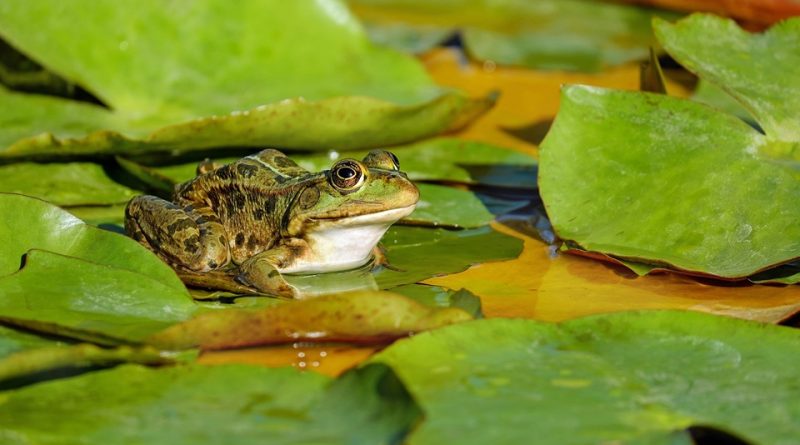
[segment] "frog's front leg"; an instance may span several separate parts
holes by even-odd
[[[266,251],[260,253],[248,259],[241,264],[237,281],[252,287],[266,294],[288,297],[295,297],[296,293],[294,288],[283,278],[279,270],[288,266],[309,247],[304,240],[294,239],[282,243]]]
[[[182,208],[170,202],[154,196],[138,196],[130,201],[126,208],[125,221],[126,233],[172,264],[192,271],[205,272],[225,266],[231,259],[224,229],[210,209],[198,208]]]
[[[390,263],[386,254],[386,250],[381,244],[377,244],[372,251],[372,257],[371,266],[373,270],[383,268],[399,272],[405,272],[405,270],[397,268]]]

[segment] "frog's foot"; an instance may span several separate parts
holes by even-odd
[[[296,296],[296,291],[281,275],[271,262],[271,255],[259,254],[247,260],[241,265],[239,275],[235,278],[239,283],[254,288],[260,292],[271,295],[293,298]]]
[[[181,280],[188,286],[212,290],[219,290],[242,295],[259,295],[260,293],[251,286],[242,284],[237,281],[237,273],[222,270],[205,272],[199,272],[183,269],[176,269],[176,272]]]
[[[378,244],[373,248],[372,255],[373,258],[372,263],[372,269],[383,268],[399,272],[405,272],[405,270],[396,267],[390,264],[386,255],[385,249],[382,245]]]

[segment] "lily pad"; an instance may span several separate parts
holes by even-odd
[[[523,243],[520,239],[500,233],[488,227],[465,230],[452,230],[394,226],[388,230],[382,241],[391,268],[384,268],[375,272],[375,278],[380,288],[385,289],[421,281],[429,278],[463,271],[473,264],[516,258],[522,250]]]
[[[791,203],[800,191],[800,178],[796,166],[800,132],[789,116],[800,117],[800,105],[791,100],[784,101],[772,90],[800,91],[797,76],[781,75],[787,71],[775,71],[776,63],[800,61],[800,52],[792,42],[800,37],[800,20],[787,21],[760,36],[748,35],[729,21],[709,15],[695,15],[675,25],[656,21],[656,28],[668,51],[677,55],[700,74],[720,83],[751,110],[766,131],[766,136],[732,116],[700,104],[663,96],[574,86],[563,89],[561,110],[542,147],[540,181],[541,193],[554,227],[561,238],[576,242],[581,248],[633,261],[737,280],[800,256],[800,232],[795,223],[800,214]],[[724,40],[736,48],[736,57],[721,56],[717,43]]]
[[[40,250],[32,250],[27,253],[24,267],[17,272],[0,278],[0,318],[37,330],[96,341],[98,333],[104,343],[137,342],[149,335],[179,321],[189,318],[197,308],[184,288],[177,290],[141,273]]]
[[[800,191],[800,176],[789,157],[780,158],[769,155],[777,146],[739,119],[694,102],[658,95],[573,86],[563,89],[561,110],[542,147],[539,181],[542,197],[554,228],[561,238],[574,241],[585,250],[600,252],[626,259],[728,278],[741,278],[800,256],[800,229],[795,222],[800,218],[800,210],[791,204]]]
[[[309,342],[338,342],[379,343],[386,342],[418,332],[472,319],[470,315],[461,309],[429,307],[398,294],[378,291],[363,291],[350,293],[323,296],[306,300],[292,301],[263,309],[238,309],[218,310],[202,313],[190,320],[168,328],[150,337],[146,342],[161,349],[174,350],[198,348],[210,350],[302,341]]]
[[[350,0],[356,12],[367,23],[372,39],[418,53],[422,43],[436,44],[439,36],[453,33],[458,27],[462,29],[463,42],[468,52],[477,59],[499,64],[521,65],[529,68],[598,71],[604,67],[647,58],[648,48],[656,43],[649,24],[652,16],[673,17],[678,16],[664,11],[590,0],[552,0],[531,2],[524,0],[503,1],[477,0],[453,2],[428,2],[420,0]]]
[[[128,237],[99,229],[84,223],[69,213],[53,205],[37,199],[15,194],[0,193],[0,239],[4,240],[3,252],[0,256],[0,276],[7,275],[19,269],[23,255],[31,249],[38,249],[72,257],[105,266],[138,273],[158,282],[170,289],[173,294],[186,292],[184,287],[171,268],[138,243]],[[43,277],[45,282],[57,288],[52,278]]]
[[[338,0],[289,2],[249,0],[235,8],[220,0],[195,1],[191,7],[165,7],[161,2],[150,0],[129,5],[107,0],[60,7],[45,1],[4,3],[0,8],[0,33],[7,41],[55,73],[82,86],[109,105],[111,109],[55,98],[0,91],[1,157],[20,158],[160,151],[176,152],[224,146],[275,146],[287,149],[358,148],[407,142],[461,126],[491,106],[491,100],[472,100],[457,92],[442,90],[432,83],[420,64],[409,57],[370,44],[361,27]]]
[[[0,192],[7,193],[19,193],[38,198],[63,206],[103,205],[125,203],[140,193],[111,180],[100,165],[89,163],[42,164],[32,163],[18,163],[0,167]]]
[[[674,24],[659,20],[654,21],[654,28],[659,40],[667,51],[686,68],[722,89],[741,103],[749,111],[771,139],[787,142],[800,142],[800,78],[796,75],[800,57],[800,49],[797,44],[800,33],[800,19],[790,19],[777,24],[762,34],[752,34],[740,28],[734,21],[709,14],[695,14]],[[773,154],[792,154],[788,151]]]
[[[266,441],[270,443],[398,443],[420,416],[420,411],[391,371],[383,366],[369,367],[349,374],[335,381],[316,373],[303,373],[290,368],[272,369],[255,366],[228,365],[222,366],[188,366],[151,369],[128,365],[114,369],[46,383],[4,393],[0,406],[0,436],[4,443],[53,445],[79,441],[87,445],[115,443],[182,444],[252,444]]]
[[[609,442],[661,444],[692,443],[683,429],[695,425],[713,426],[755,444],[785,444],[800,436],[800,426],[791,420],[800,416],[796,370],[800,363],[800,335],[793,329],[687,312],[656,311],[587,317],[558,325],[524,320],[490,319],[451,326],[397,342],[371,360],[392,366],[426,414],[426,419],[409,439],[409,444],[447,443],[458,437],[461,443],[527,443],[532,436],[542,443],[577,444]]]

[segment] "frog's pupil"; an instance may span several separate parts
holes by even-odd
[[[357,174],[356,173],[352,168],[348,167],[343,167],[338,170],[337,175],[343,179],[349,179],[355,176]]]
[[[389,153],[389,154],[395,165],[395,167],[399,169],[400,165],[399,163],[399,159],[396,156],[396,155],[390,152]]]

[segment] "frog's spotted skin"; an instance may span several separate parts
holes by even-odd
[[[418,190],[399,169],[397,158],[389,152],[373,151],[361,162],[350,159],[340,160],[329,170],[318,173],[309,173],[277,150],[269,149],[219,168],[208,162],[199,164],[197,177],[176,187],[173,203],[153,196],[134,197],[126,209],[126,232],[178,269],[194,273],[235,269],[240,281],[267,293],[285,294],[291,293],[280,273],[310,273],[343,270],[360,266],[368,262],[379,239],[392,223],[412,212],[418,199]]]

